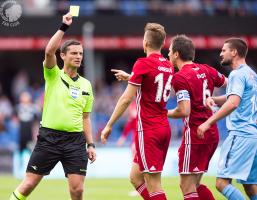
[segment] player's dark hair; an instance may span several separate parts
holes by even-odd
[[[68,47],[72,45],[81,45],[81,42],[77,41],[79,40],[72,39],[70,40],[68,40],[63,43],[60,48],[60,52],[66,54],[67,50],[68,52]]]
[[[244,58],[246,57],[248,51],[248,47],[246,42],[243,40],[239,38],[231,38],[227,39],[224,43],[228,43],[229,44],[229,48],[232,49],[236,49],[239,57]]]
[[[146,38],[150,48],[157,50],[161,49],[164,43],[166,37],[166,33],[164,27],[161,25],[157,23],[147,23],[144,29],[144,30],[146,34]]]
[[[186,61],[193,61],[195,57],[195,48],[193,43],[192,40],[185,35],[176,35],[172,40],[172,51],[173,53],[178,52],[179,55],[181,60]]]

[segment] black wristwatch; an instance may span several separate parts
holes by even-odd
[[[87,146],[87,148],[91,147],[95,148],[96,147],[94,143],[88,143]]]

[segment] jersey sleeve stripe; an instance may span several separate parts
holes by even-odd
[[[141,84],[136,83],[129,81],[127,82],[133,85],[141,86]]]
[[[226,95],[227,100],[229,96],[232,95],[236,95],[240,97],[241,98],[243,97],[239,94],[235,92],[232,92],[227,94]]]

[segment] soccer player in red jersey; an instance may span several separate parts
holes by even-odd
[[[155,23],[149,23],[145,26],[145,30],[143,42],[143,47],[146,54],[146,58],[139,58],[134,65],[132,72],[129,78],[127,87],[123,94],[118,101],[113,113],[106,126],[103,130],[101,136],[101,141],[105,144],[111,132],[113,125],[127,108],[136,94],[137,112],[137,132],[135,140],[136,142],[136,153],[132,167],[130,176],[131,182],[140,194],[145,200],[166,200],[166,196],[161,185],[161,174],[165,160],[170,140],[171,134],[170,128],[167,116],[166,104],[169,98],[171,89],[171,83],[174,72],[174,69],[170,62],[161,55],[161,49],[165,42],[166,34],[163,26]]]
[[[209,130],[204,139],[199,139],[197,136],[197,127],[209,118],[212,114],[212,110],[208,109],[205,105],[206,98],[212,95],[214,87],[220,87],[226,83],[226,78],[213,68],[205,64],[198,64],[193,62],[195,55],[195,48],[192,41],[184,35],[179,35],[174,37],[169,48],[169,57],[175,68],[178,67],[179,71],[173,76],[172,84],[176,94],[178,104],[176,108],[168,111],[168,117],[175,118],[183,118],[185,127],[181,145],[178,151],[179,159],[180,186],[185,200],[213,200],[214,198],[210,190],[205,186],[200,183],[203,173],[207,171],[209,162],[215,151],[219,140],[219,135],[216,123]]]

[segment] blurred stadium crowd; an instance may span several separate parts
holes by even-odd
[[[53,15],[60,12],[62,13],[66,12],[67,9],[71,3],[75,5],[81,5],[80,15],[110,14],[119,14],[128,16],[137,15],[141,16],[150,15],[178,15],[178,16],[186,14],[189,15],[207,15],[212,16],[216,15],[235,16],[242,16],[257,15],[257,0],[57,0],[53,1],[47,0],[25,0],[21,2],[24,8],[24,15]]]
[[[30,84],[30,77],[26,71],[21,71],[13,78],[11,90],[11,96],[4,93],[1,88],[1,82],[0,85],[0,150],[6,150],[10,151],[30,149],[33,148],[38,132],[39,123],[41,118],[41,114],[44,98],[44,86],[37,83]],[[121,95],[126,87],[126,83],[114,81],[110,84],[99,80],[96,85],[94,93],[95,99],[92,116],[94,129],[94,137],[100,146],[100,132],[105,125],[111,114],[118,99]],[[114,127],[112,135],[110,139],[110,144],[115,145],[122,132],[124,126],[128,119],[128,113],[125,113],[123,116]],[[183,124],[182,120],[170,120],[173,135],[172,142],[181,140]],[[219,124],[222,139],[224,139],[226,135],[226,127],[223,119]],[[176,99],[173,93],[167,107],[172,108],[176,106]],[[217,95],[224,92],[223,88],[215,91]],[[128,138],[127,145],[129,145],[131,138]]]

